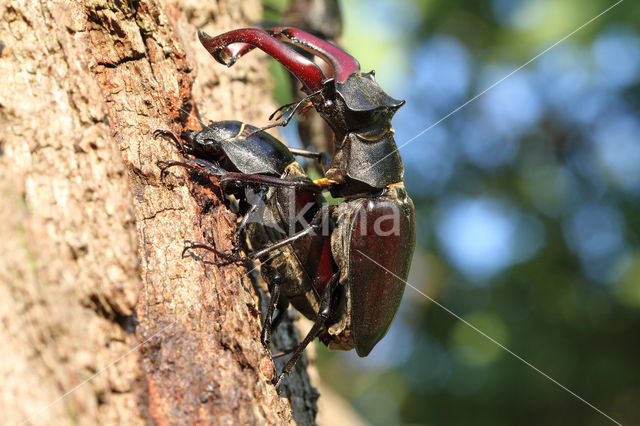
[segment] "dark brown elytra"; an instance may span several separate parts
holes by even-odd
[[[271,298],[265,317],[261,340],[271,360],[270,335],[274,326],[288,302],[315,323],[273,382],[277,386],[292,369],[308,344],[317,337],[331,349],[354,350],[365,357],[388,331],[401,301],[415,243],[415,216],[413,204],[404,189],[402,164],[393,135],[391,116],[405,103],[387,95],[376,82],[373,73],[361,73],[358,62],[347,53],[330,43],[296,28],[281,27],[268,30],[240,29],[212,37],[200,32],[200,41],[218,62],[230,66],[257,46],[281,63],[300,81],[307,96],[302,100],[283,107],[277,122],[259,129],[238,121],[216,121],[200,131],[186,131],[178,138],[167,131],[157,131],[155,135],[170,139],[180,147],[187,160],[159,162],[163,175],[169,167],[178,166],[187,168],[219,182],[225,193],[239,199],[242,216],[237,235],[243,234],[251,251],[244,258],[237,249],[224,253],[205,243],[190,243],[184,250],[199,248],[212,251],[225,262],[260,260],[262,273],[267,278]],[[333,130],[335,137],[334,157],[330,160],[326,154],[291,149],[262,130],[270,127],[287,125],[295,114],[309,105],[313,106]],[[324,178],[311,180],[295,160],[295,156],[314,158],[324,163]],[[286,44],[291,44],[321,58],[331,65],[332,75],[326,76],[318,66]],[[320,194],[326,191],[343,201],[328,207]]]

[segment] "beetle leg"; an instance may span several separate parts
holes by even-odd
[[[231,249],[233,250],[219,251],[215,247],[205,243],[197,242],[193,242],[186,239],[185,244],[181,256],[183,259],[189,250],[196,249],[203,249],[214,253],[218,256],[226,260],[226,263],[219,263],[216,265],[221,266],[239,261],[250,260],[247,258],[238,256],[237,252],[240,248]]]
[[[253,201],[251,207],[245,212],[243,217],[241,221],[236,230],[236,241],[239,245],[241,238],[241,236],[251,216],[264,202],[263,198],[267,191],[267,187],[261,187],[257,194],[257,199]]]
[[[296,348],[290,348],[288,349],[283,351],[275,354],[272,354],[272,358],[275,359],[282,357],[291,353],[295,351]]]
[[[166,140],[167,140],[173,144],[176,148],[181,149],[181,144],[176,136],[171,131],[167,130],[158,129],[153,132],[153,135],[154,139],[158,139],[156,138],[161,137]]]
[[[180,142],[179,138],[174,134],[171,131],[158,129],[153,132],[154,140],[160,137],[168,141],[178,149],[182,155],[186,157],[190,153],[186,146]]]
[[[322,167],[323,171],[327,169],[331,161],[331,156],[325,152],[317,152],[292,148],[289,148],[289,150],[293,155],[307,158],[311,158],[317,160]]]
[[[259,184],[269,186],[286,187],[290,187],[303,192],[319,193],[329,189],[334,183],[333,181],[329,182],[321,181],[317,183],[312,181],[300,180],[294,180],[284,179],[267,175],[235,173],[231,172],[223,176],[219,179],[220,183],[223,183],[231,181],[248,184]]]
[[[263,269],[263,273],[269,277],[269,289],[270,299],[263,324],[261,335],[261,342],[266,351],[269,358],[273,362],[272,353],[270,343],[273,326],[273,315],[279,300],[281,278],[279,273],[274,268],[267,264],[260,265]]]
[[[186,168],[195,171],[203,173],[209,177],[215,178],[219,180],[230,173],[211,162],[197,158],[195,159],[188,159],[184,161],[176,161],[172,160],[168,161],[158,161],[157,164],[161,171],[161,179],[165,178],[168,168],[177,166]]]
[[[307,94],[321,89],[325,77],[319,67],[310,60],[278,40],[264,30],[251,28],[234,30],[214,37],[212,37],[201,31],[198,32],[199,39],[203,45],[216,60],[224,65],[231,66],[240,57],[256,47],[264,51],[283,65],[301,81]]]
[[[276,388],[277,388],[285,376],[289,375],[298,360],[310,342],[316,338],[324,328],[331,315],[331,303],[334,289],[339,281],[339,272],[333,275],[323,293],[319,311],[314,324],[301,343],[296,347],[294,352],[290,359],[287,362],[281,373],[272,381]]]
[[[253,184],[269,186],[286,187],[291,187],[303,192],[309,192],[318,193],[329,189],[335,183],[331,181],[322,181],[316,182],[304,180],[296,180],[284,179],[268,175],[254,174],[248,174],[233,172],[229,172],[223,169],[211,162],[197,158],[183,161],[158,161],[157,164],[161,169],[161,178],[165,177],[168,168],[176,166],[183,167],[194,171],[201,172],[209,177],[214,178],[220,183],[237,182],[241,184]]]
[[[278,310],[272,322],[272,330],[276,329],[280,323],[284,318],[286,313],[289,306],[289,302],[286,299],[280,298],[277,306]],[[276,358],[276,356],[273,357]]]
[[[288,237],[262,249],[253,252],[247,255],[247,259],[253,260],[257,259],[269,253],[274,250],[278,249],[299,239],[304,236],[312,233],[317,231],[322,228],[322,223],[323,219],[326,220],[320,212],[318,212],[311,222],[308,227]]]
[[[185,246],[182,253],[182,258],[188,250],[194,249],[204,249],[212,252],[231,263],[255,260],[269,253],[295,241],[306,235],[321,229],[323,216],[319,213],[308,227],[288,237],[262,249],[253,252],[244,257],[237,255],[237,250],[235,249],[228,251],[219,251],[214,247],[205,243],[185,241]]]

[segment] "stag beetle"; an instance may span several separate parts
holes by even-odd
[[[277,386],[291,370],[308,344],[317,337],[331,349],[355,350],[359,356],[365,357],[387,332],[401,301],[415,243],[415,216],[413,204],[404,189],[402,164],[393,136],[391,117],[404,102],[388,96],[375,81],[374,73],[361,73],[359,64],[352,56],[330,43],[296,28],[281,27],[270,29],[238,29],[213,37],[199,31],[199,40],[217,61],[228,66],[257,46],[281,63],[300,81],[307,97],[281,108],[280,118],[290,111],[287,117],[269,126],[258,128],[236,121],[214,122],[200,131],[185,131],[179,139],[168,131],[156,131],[155,135],[171,139],[180,147],[187,161],[159,161],[163,175],[169,167],[180,166],[202,173],[220,183],[226,193],[252,188],[275,220],[270,224],[246,220],[256,206],[248,206],[239,227],[253,252],[244,257],[238,255],[239,251],[221,252],[204,243],[190,243],[185,249],[201,248],[212,251],[229,262],[262,259],[263,274],[268,277],[271,298],[264,322],[261,340],[270,358],[270,337],[276,306],[282,306],[281,295],[306,317],[314,321],[314,325],[273,382]],[[284,126],[301,109],[308,109],[311,104],[335,133],[335,153],[322,178],[311,181],[293,155],[327,159],[323,154],[291,149],[262,130],[275,126]],[[321,58],[331,65],[334,76],[325,76],[318,66],[284,43],[292,44]],[[343,201],[328,207],[320,194],[326,191]]]

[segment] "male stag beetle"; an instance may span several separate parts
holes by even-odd
[[[314,325],[274,381],[276,387],[291,370],[308,344],[317,337],[331,349],[355,350],[359,356],[365,357],[387,332],[401,302],[415,242],[415,217],[413,204],[403,186],[403,167],[393,136],[391,117],[404,102],[391,98],[377,85],[373,73],[361,73],[359,64],[352,56],[330,43],[295,28],[282,27],[270,29],[238,29],[215,37],[199,32],[200,41],[218,62],[230,66],[240,57],[257,47],[279,61],[300,81],[307,96],[301,101],[282,107],[291,114],[277,123],[259,129],[237,121],[214,122],[200,131],[186,131],[178,138],[166,131],[156,131],[156,135],[171,139],[180,147],[187,160],[158,162],[164,174],[168,167],[181,166],[205,175],[219,182],[226,194],[235,193],[245,205],[239,231],[245,233],[247,245],[253,252],[242,258],[237,250],[223,253],[204,243],[190,243],[185,249],[199,248],[212,251],[229,262],[258,259],[269,284],[271,298],[264,322],[261,340],[271,358],[270,337],[275,309],[286,299],[306,317],[314,321]],[[322,179],[311,180],[295,160],[294,154],[323,160],[323,154],[291,149],[262,130],[278,125],[285,126],[297,111],[312,105],[335,133],[335,153]],[[252,203],[240,193],[251,188],[274,220],[271,224],[247,220],[259,203]],[[317,65],[284,43],[289,43],[320,57],[331,66],[334,75],[326,77]],[[332,207],[323,203],[321,193],[326,191],[343,200]]]

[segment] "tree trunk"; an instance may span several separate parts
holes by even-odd
[[[0,5],[0,199],[0,317],[2,321],[0,367],[2,382],[0,409],[7,424],[28,420],[36,424],[195,423],[314,423],[316,395],[302,364],[285,384],[280,398],[270,382],[274,372],[260,343],[260,300],[248,270],[233,265],[221,268],[181,254],[185,240],[214,242],[219,249],[232,248],[236,218],[212,190],[196,186],[184,172],[175,169],[163,183],[156,161],[181,158],[174,146],[152,137],[154,129],[166,129],[178,134],[185,128],[198,128],[195,106],[206,120],[238,119],[263,124],[274,106],[270,97],[271,83],[264,55],[250,54],[230,70],[218,65],[197,42],[196,27],[214,34],[260,21],[259,0],[237,2],[228,0],[151,0],[70,2],[62,0],[26,2],[9,0]],[[290,346],[298,334],[289,317],[281,325],[277,344]]]

